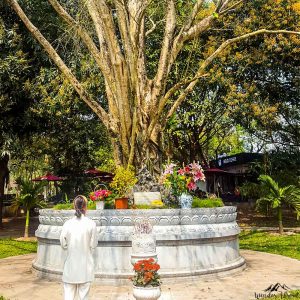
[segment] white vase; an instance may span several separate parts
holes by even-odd
[[[160,286],[152,287],[153,286],[147,287],[141,287],[133,286],[133,296],[134,296],[136,300],[156,300],[160,297],[161,293],[161,291]]]
[[[183,193],[178,197],[179,199],[179,201],[181,208],[186,209],[191,208],[192,206],[193,196],[187,193]]]
[[[96,210],[103,210],[104,208],[104,201],[96,201]]]

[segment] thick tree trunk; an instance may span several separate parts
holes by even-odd
[[[5,156],[0,157],[0,227],[2,227],[3,211],[3,207],[4,195],[5,185],[8,184],[9,176],[9,171],[8,166],[9,156],[7,155],[3,155]]]

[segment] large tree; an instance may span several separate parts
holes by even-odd
[[[115,160],[119,164],[134,164],[137,168],[147,160],[155,162],[160,142],[161,131],[165,128],[166,123],[182,103],[188,94],[192,92],[201,78],[210,75],[209,71],[217,59],[238,43],[260,35],[291,34],[300,36],[300,32],[290,30],[291,24],[282,22],[280,26],[271,19],[263,26],[257,20],[259,14],[253,15],[253,11],[283,5],[280,1],[258,1],[226,0],[210,1],[196,0],[187,2],[180,0],[153,1],[141,0],[106,0],[68,1],[48,0],[55,11],[69,27],[74,37],[79,37],[94,60],[90,63],[97,65],[105,84],[105,96],[107,103],[107,109],[103,104],[103,97],[94,97],[79,80],[78,70],[68,66],[51,43],[29,19],[31,12],[24,13],[17,0],[7,0],[29,30],[44,48],[50,57],[69,81],[82,99],[97,115],[106,127],[112,139]],[[224,38],[212,40],[201,46],[198,64],[192,68],[188,68],[174,79],[174,71],[182,53],[191,43],[214,28],[225,31]],[[295,1],[288,1],[290,5],[289,10],[294,11],[299,9]],[[155,31],[160,29],[163,33],[161,38],[151,39]],[[227,25],[217,27],[221,20],[227,20]]]

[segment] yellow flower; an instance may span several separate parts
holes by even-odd
[[[152,206],[163,206],[164,205],[162,201],[160,200],[153,200],[151,203]]]

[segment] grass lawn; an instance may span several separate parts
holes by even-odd
[[[20,255],[32,253],[37,251],[37,242],[29,241],[19,241],[11,239],[6,238],[4,239],[0,239],[0,259],[3,258],[7,257]]]
[[[277,254],[293,258],[300,260],[300,234],[286,235],[281,236],[277,234],[265,232],[260,232],[242,231],[240,235],[240,248],[243,249],[259,251]]]

